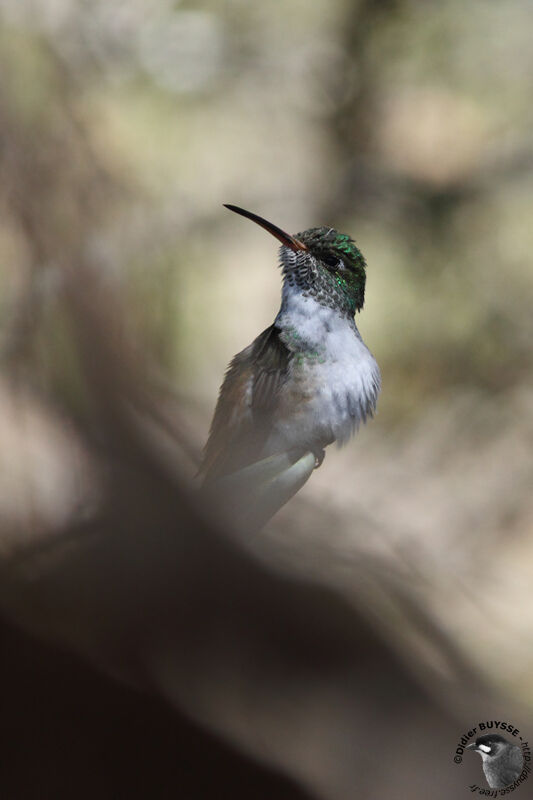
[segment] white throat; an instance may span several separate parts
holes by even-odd
[[[300,355],[292,369],[292,376],[295,381],[304,381],[309,388],[312,397],[307,404],[305,426],[315,425],[327,432],[329,437],[341,444],[346,442],[362,422],[374,411],[381,382],[378,365],[363,341],[353,319],[329,307],[321,305],[315,298],[303,296],[295,287],[285,286],[283,293],[282,305],[275,323],[282,331],[281,338],[292,352]]]
[[[276,319],[276,324],[290,335],[291,331],[295,333],[295,344],[299,341],[303,349],[307,347],[314,350],[323,350],[330,357],[340,356],[343,348],[351,344],[354,336],[362,341],[353,318],[349,318],[335,309],[321,304],[313,297],[303,295],[300,290],[292,286],[285,284],[283,288],[281,309]]]

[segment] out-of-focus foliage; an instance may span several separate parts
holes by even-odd
[[[147,344],[155,373],[180,387],[181,411],[197,444],[204,439],[225,363],[274,318],[280,283],[273,240],[223,209],[222,202],[241,204],[293,232],[328,223],[355,236],[368,261],[367,303],[359,324],[383,371],[383,391],[378,418],[342,454],[330,449],[324,465],[281,517],[285,527],[300,534],[288,539],[273,530],[257,546],[271,553],[273,541],[291,564],[303,564],[322,579],[339,583],[349,561],[367,549],[393,567],[406,562],[406,578],[466,651],[521,699],[533,702],[528,680],[533,662],[532,612],[533,433],[531,211],[533,192],[531,3],[515,0],[483,1],[372,0],[266,3],[230,2],[0,0],[0,240],[1,320],[6,363],[83,417],[89,404],[72,345],[68,318],[58,304],[64,270],[86,261],[122,293],[132,331]],[[335,531],[315,512],[317,504],[335,514]],[[17,461],[10,452],[2,470]]]

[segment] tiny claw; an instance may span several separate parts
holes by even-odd
[[[314,469],[318,469],[321,465],[322,464],[325,457],[325,449],[321,449],[317,451],[313,451],[313,453],[315,457],[315,464]]]

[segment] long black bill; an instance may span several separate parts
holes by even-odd
[[[297,239],[263,218],[253,213],[231,204],[223,204],[226,208],[247,218],[253,221],[262,227],[274,236],[284,245],[295,251],[307,251],[308,249],[306,245]]]

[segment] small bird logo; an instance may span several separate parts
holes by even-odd
[[[483,762],[483,769],[487,782],[491,788],[505,788],[514,782],[522,772],[524,764],[523,754],[520,746],[512,743],[499,734],[487,734],[477,738],[475,742],[468,745],[466,749],[471,749],[480,754]]]
[[[322,463],[325,447],[334,442],[344,444],[375,410],[381,383],[380,371],[374,358],[364,343],[354,320],[355,313],[363,308],[366,279],[366,261],[351,237],[330,227],[312,228],[293,236],[255,214],[229,204],[229,209],[257,223],[281,242],[280,257],[283,280],[281,307],[273,323],[231,361],[222,384],[199,474],[208,481],[230,474],[266,457],[287,452],[295,461],[307,452],[314,452],[316,467]]]

